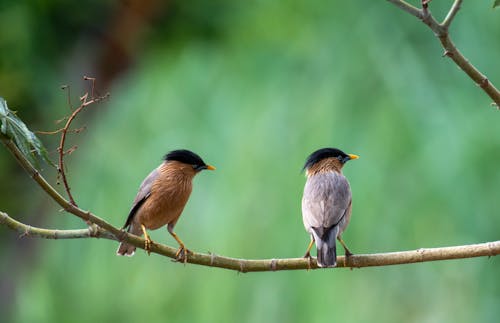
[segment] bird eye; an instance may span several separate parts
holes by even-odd
[[[349,156],[337,156],[337,159],[343,164],[344,164],[351,159],[350,158]]]

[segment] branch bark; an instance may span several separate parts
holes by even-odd
[[[338,255],[337,262],[337,267],[344,267],[355,268],[404,264],[442,260],[458,259],[487,256],[495,256],[500,254],[500,241],[469,245],[437,248],[425,248],[407,251],[373,254],[361,254],[348,257]],[[187,262],[189,263],[212,267],[216,267],[243,272],[252,272],[311,269],[319,269],[315,259],[296,258],[264,259],[253,260],[225,257],[212,254],[193,253],[188,254]],[[27,237],[33,236],[50,239],[103,238],[113,240],[118,240],[114,235],[98,227],[76,230],[51,230],[33,227],[14,220],[5,213],[0,211],[0,224],[3,224]],[[176,249],[162,244],[153,243],[151,252],[166,256],[175,259]],[[133,243],[138,247],[144,249],[144,240],[134,236]]]
[[[20,237],[37,237],[47,239],[69,239],[92,238],[105,238],[114,240],[114,236],[108,232],[96,226],[91,226],[86,229],[66,230],[51,229],[39,228],[24,224],[12,218],[7,214],[1,211],[0,212],[0,223],[20,233]]]
[[[439,23],[433,16],[428,9],[426,3],[421,10],[413,6],[402,0],[386,0],[404,11],[414,16],[419,19],[431,29],[440,42],[445,51],[443,56],[446,56],[452,59],[457,66],[464,71],[493,101],[497,108],[500,108],[500,91],[491,83],[487,77],[483,74],[472,64],[464,56],[457,48],[449,36],[449,28],[460,8],[463,0],[455,0],[448,13],[442,23]]]

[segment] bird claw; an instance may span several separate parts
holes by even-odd
[[[177,251],[175,255],[176,259],[174,259],[178,262],[182,262],[185,264],[187,261],[187,256],[190,252],[192,255],[192,252],[188,249],[183,246],[181,246]]]
[[[148,236],[145,240],[144,250],[147,252],[148,256],[150,255],[151,251],[151,249],[153,242]]]
[[[312,260],[312,256],[311,256],[309,251],[307,252],[306,253],[303,258],[309,259],[308,260],[308,265],[307,270],[311,270],[312,266],[311,267]]]

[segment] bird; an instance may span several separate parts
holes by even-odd
[[[173,230],[192,192],[192,181],[196,174],[204,170],[215,170],[215,166],[207,165],[200,156],[193,152],[185,149],[169,151],[164,157],[163,162],[144,179],[134,200],[127,219],[122,229],[128,228],[127,232],[140,236],[145,235],[145,249],[149,254],[153,242],[147,233],[147,229],[154,230],[167,225],[167,230],[179,244],[179,248],[176,253],[176,259],[186,262],[188,250],[177,234]],[[117,255],[131,256],[135,253],[136,247],[128,242],[124,241],[118,246]]]
[[[304,257],[311,260],[310,251],[315,242],[317,249],[317,263],[319,267],[336,267],[336,239],[344,246],[346,256],[351,256],[352,254],[342,239],[341,235],[349,224],[352,207],[352,196],[348,180],[342,173],[342,168],[347,161],[360,158],[353,154],[347,154],[337,148],[322,148],[309,155],[303,168],[306,173],[306,182],[304,188],[302,200],[302,216],[305,229],[310,234],[311,239]]]

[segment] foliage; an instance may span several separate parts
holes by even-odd
[[[22,120],[12,111],[7,107],[7,103],[4,99],[0,97],[0,119],[1,123],[0,130],[0,134],[2,134],[13,141],[19,149],[34,165],[38,165],[38,161],[37,157],[42,159],[50,165],[55,166],[49,158],[46,150],[42,143],[33,132],[30,131]]]

